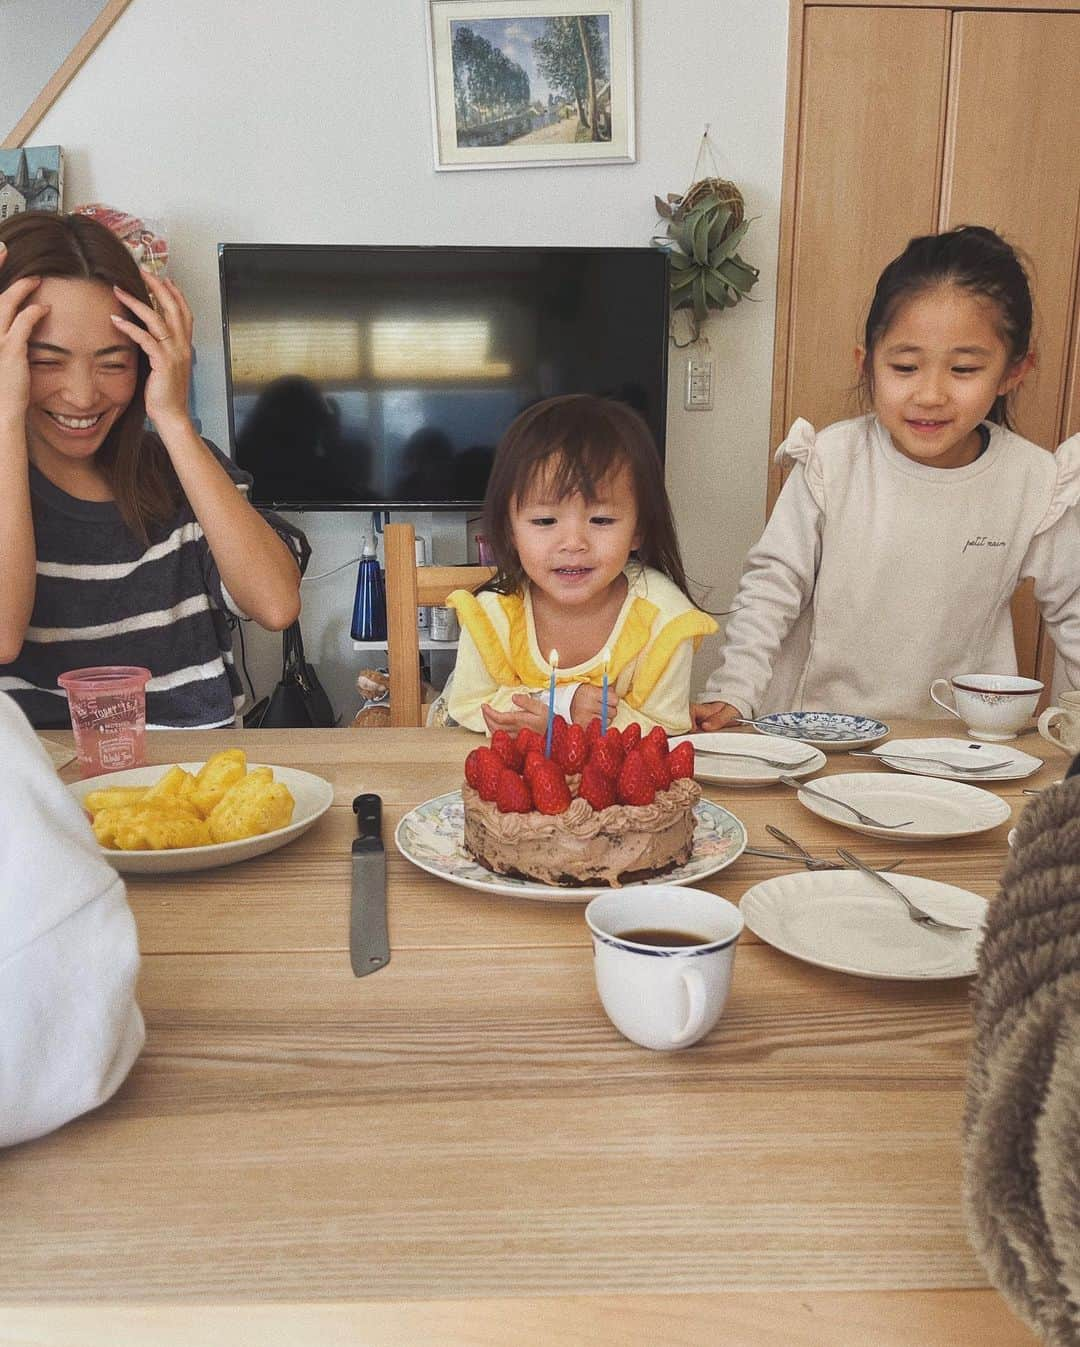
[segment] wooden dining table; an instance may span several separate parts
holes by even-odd
[[[963,1093],[971,1036],[970,981],[882,981],[836,973],[783,954],[746,931],[738,944],[731,995],[719,1025],[694,1047],[665,1054],[624,1040],[599,1006],[582,903],[534,901],[456,886],[418,869],[394,848],[396,823],[422,801],[460,785],[464,755],[478,740],[462,731],[362,730],[155,733],[147,737],[150,762],[199,761],[221,747],[242,745],[251,761],[307,769],[333,784],[333,807],[290,845],[240,864],[200,872],[127,878],[143,958],[138,994],[148,1029],[145,1049],[114,1099],[90,1114],[0,1157],[0,1343],[58,1347],[211,1347],[242,1344],[694,1344],[783,1347],[1011,1345],[1035,1342],[990,1285],[964,1233],[960,1164]],[[745,824],[751,845],[775,846],[764,826],[772,822],[822,856],[847,843],[871,860],[994,897],[1011,823],[974,836],[934,842],[860,836],[810,813],[787,787],[704,787]],[[353,799],[370,791],[383,798],[391,963],[370,977],[353,977],[348,951]],[[746,854],[697,885],[737,902],[750,886],[800,866]],[[1019,817],[1028,789],[1062,777],[1066,756],[1031,734],[1016,745],[1046,761],[1029,779],[986,784]],[[831,752],[821,774],[889,770],[868,760]],[[937,723],[894,723],[892,737],[962,732]]]

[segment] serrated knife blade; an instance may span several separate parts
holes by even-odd
[[[352,886],[349,939],[351,967],[355,976],[361,977],[377,971],[390,961],[386,908],[386,858],[381,834],[382,802],[377,794],[361,794],[354,798],[353,807],[357,822],[358,836],[352,844]]]

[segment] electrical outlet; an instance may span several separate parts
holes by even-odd
[[[713,369],[714,363],[712,359],[695,360],[691,358],[687,363],[684,405],[686,410],[701,410],[713,408]]]

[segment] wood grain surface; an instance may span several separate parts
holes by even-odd
[[[257,760],[314,770],[334,783],[335,805],[302,839],[268,856],[216,871],[128,882],[145,957],[138,994],[149,1026],[146,1050],[112,1102],[54,1134],[7,1152],[0,1167],[5,1250],[0,1269],[0,1344],[248,1343],[274,1321],[285,1343],[732,1343],[1016,1344],[1033,1342],[988,1284],[966,1241],[959,1197],[959,1141],[970,1019],[966,982],[892,983],[844,977],[791,959],[748,935],[739,945],[731,997],[719,1026],[695,1048],[665,1055],[635,1047],[613,1029],[597,1001],[582,908],[496,897],[455,887],[421,873],[392,851],[392,828],[407,809],[457,784],[470,738],[457,732],[386,730],[231,734]],[[1006,851],[1007,824],[979,837],[933,844],[859,837],[809,814],[786,788],[710,789],[762,845],[772,821],[822,855],[847,842],[874,859],[904,858],[904,870],[956,882],[992,898]],[[366,789],[384,797],[392,963],[360,981],[348,969],[347,930],[353,795]],[[745,856],[703,885],[736,901],[752,883],[796,867]],[[197,760],[226,743],[221,734],[150,735],[154,761]],[[1023,787],[1061,776],[1066,756],[1030,735],[1018,744],[1048,761],[1035,777],[994,787],[1020,813]],[[824,772],[885,769],[845,755],[830,755]],[[221,1303],[281,1302],[271,1319]],[[894,726],[895,737],[949,727]]]

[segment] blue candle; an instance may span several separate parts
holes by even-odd
[[[549,657],[551,671],[549,685],[548,712],[545,757],[551,758],[554,712],[554,704],[556,680],[556,671],[558,667],[558,650],[552,650]]]
[[[606,646],[602,652],[603,669],[602,680],[602,699],[601,716],[602,734],[606,734],[608,723],[608,671],[610,660],[610,651]]]

